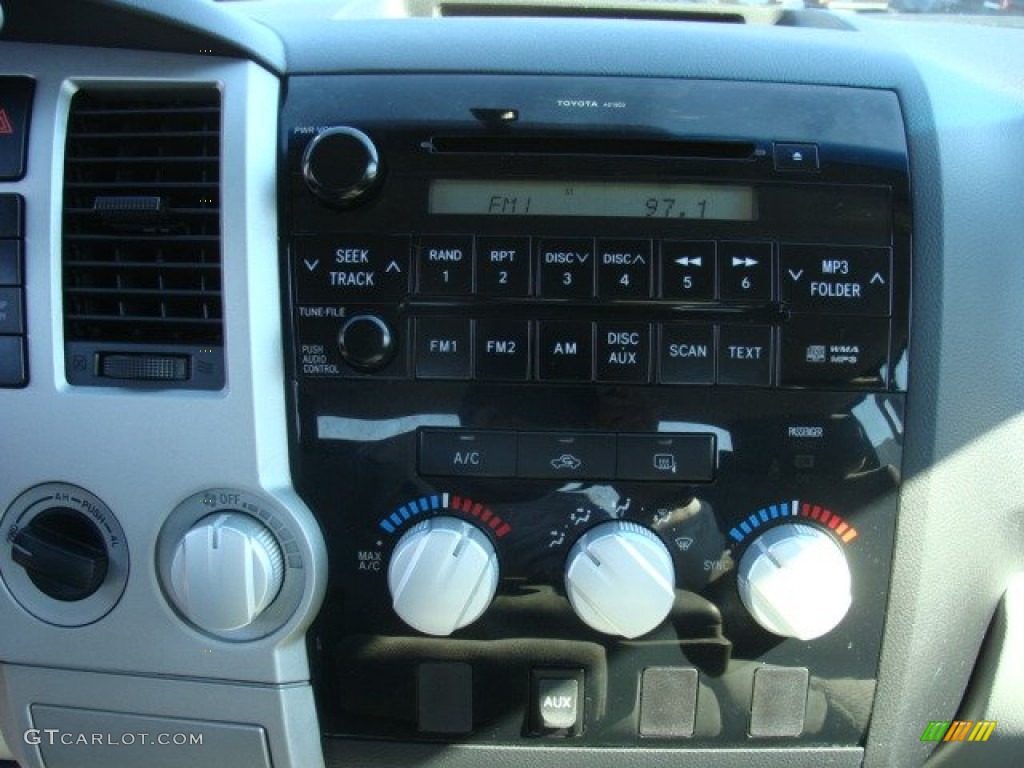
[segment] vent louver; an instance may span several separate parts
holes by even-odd
[[[223,383],[220,211],[220,153],[221,137],[220,92],[215,88],[126,90],[89,89],[76,92],[71,104],[67,135],[64,188],[63,271],[65,338],[68,348],[68,376],[71,383],[108,384],[145,383],[214,389]],[[138,355],[138,365],[123,366],[125,355]],[[175,376],[157,376],[153,371],[176,371]],[[116,356],[118,365],[105,365],[109,356]]]

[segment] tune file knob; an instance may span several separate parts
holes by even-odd
[[[572,607],[581,620],[594,629],[607,634],[633,638],[643,635],[657,627],[669,614],[675,598],[675,575],[671,554],[654,532],[632,522],[617,520],[604,523],[589,530],[575,543],[568,555],[565,576],[566,591]]]
[[[845,557],[838,543],[823,530],[807,524],[789,523],[771,529],[754,540],[741,558],[738,573],[739,590],[742,601],[755,620],[767,630],[779,635],[808,640],[822,636],[834,628],[845,616],[851,604],[851,574]]]
[[[328,205],[339,207],[351,206],[367,196],[378,184],[381,178],[381,166],[378,152],[371,139],[361,131],[350,127],[333,127],[319,133],[308,144],[303,154],[301,165],[302,175],[310,191]]]
[[[241,512],[221,512],[201,519],[190,529],[176,547],[171,564],[171,595],[179,610],[196,625],[210,631],[221,632],[242,628],[252,623],[271,603],[277,595],[283,580],[283,556],[275,537],[268,528],[251,516]]]
[[[478,619],[493,599],[499,579],[498,559],[494,547],[484,532],[471,523],[451,516],[438,516],[410,528],[398,541],[389,564],[388,583],[395,612],[408,625],[424,633],[439,636],[446,636]]]

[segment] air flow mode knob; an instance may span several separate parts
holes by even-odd
[[[834,628],[845,616],[851,604],[851,574],[844,554],[839,544],[825,531],[807,524],[789,523],[771,529],[754,540],[740,560],[738,575],[739,590],[742,601],[755,620],[769,632],[806,641],[822,636]]]
[[[438,516],[409,529],[397,543],[388,568],[388,584],[395,611],[404,622],[423,633],[439,636],[446,636],[478,619],[489,605],[495,594],[499,577],[498,559],[492,543],[484,532],[471,523],[449,516]]]
[[[380,160],[376,147],[368,136],[353,127],[334,127],[323,131],[314,137],[307,146],[303,154],[301,166],[303,177],[310,191],[325,203],[334,207],[348,207],[366,198],[379,183],[382,177]]]
[[[283,555],[275,537],[268,528],[251,516],[241,512],[223,512],[210,515],[198,521],[186,534],[175,549],[171,566],[171,596],[180,611],[197,626],[213,632],[222,632],[241,628],[250,624],[267,608],[277,595],[283,580]]]
[[[598,632],[630,638],[639,637],[656,628],[669,614],[675,598],[675,572],[670,552],[655,533],[635,523],[618,520],[599,525],[589,530],[574,544],[568,556],[565,575],[566,592],[574,610],[581,620]]]

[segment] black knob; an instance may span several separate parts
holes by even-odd
[[[346,207],[354,204],[367,195],[381,180],[381,167],[378,152],[371,139],[359,130],[349,127],[334,127],[321,132],[310,141],[305,150],[302,160],[302,174],[310,190],[325,203],[337,207]]]
[[[55,599],[67,602],[81,600],[93,594],[102,584],[107,575],[109,560],[102,535],[98,529],[85,515],[72,509],[54,508],[38,515],[24,528],[18,531],[12,542],[12,559],[26,570],[30,579],[40,591]]]
[[[396,345],[394,336],[388,324],[378,316],[366,314],[357,314],[347,319],[340,329],[338,339],[339,350],[344,361],[352,367],[362,371],[370,371],[382,368],[390,361],[394,354]]]

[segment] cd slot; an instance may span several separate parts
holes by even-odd
[[[438,154],[455,154],[599,156],[661,157],[704,159],[753,160],[757,147],[753,142],[728,141],[585,137],[488,135],[484,136],[434,136],[430,143],[431,152]]]

